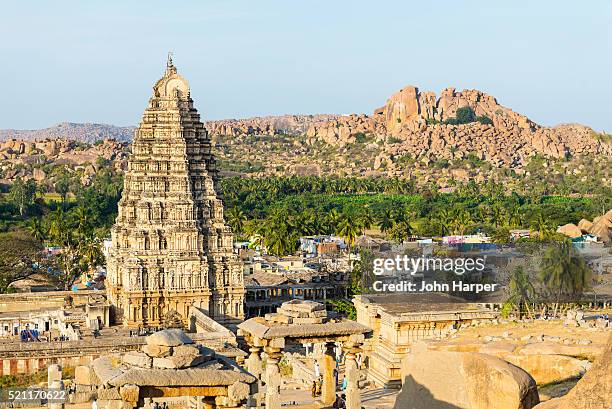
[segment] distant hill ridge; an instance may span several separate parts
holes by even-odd
[[[446,88],[438,95],[409,85],[390,96],[386,103],[371,114],[331,115],[288,115],[207,121],[204,125],[212,137],[227,136],[238,141],[237,137],[253,135],[301,135],[306,144],[313,145],[319,142],[339,149],[364,140],[368,136],[385,148],[375,156],[373,168],[393,169],[399,159],[412,158],[428,163],[438,160],[461,160],[469,156],[489,163],[496,167],[520,167],[528,163],[532,156],[541,155],[557,158],[594,155],[611,156],[612,150],[608,135],[600,135],[587,126],[575,124],[552,127],[540,126],[527,117],[499,104],[494,97],[478,90],[457,91],[453,88]],[[131,141],[134,128],[100,124],[61,123],[53,127],[40,130],[20,131],[12,130],[0,131],[0,140],[13,138],[22,140],[63,139],[91,142],[102,139],[115,139],[119,141]]]
[[[0,141],[13,139],[20,140],[29,141],[49,139],[64,139],[92,143],[98,140],[109,139],[115,139],[119,141],[131,141],[135,127],[121,127],[113,125],[92,123],[79,123],[63,122],[48,128],[33,130],[18,130],[12,129],[0,130]]]

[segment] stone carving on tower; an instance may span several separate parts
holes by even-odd
[[[153,95],[150,99],[134,138],[115,225],[112,229],[112,244],[107,262],[107,294],[114,307],[115,319],[130,327],[162,325],[166,316],[178,314],[187,325],[190,305],[200,308],[214,319],[225,324],[236,323],[244,318],[243,306],[245,293],[241,263],[233,252],[233,235],[223,218],[223,204],[217,193],[217,172],[209,138],[191,99],[188,82],[177,71],[169,55],[165,75],[153,86]]]

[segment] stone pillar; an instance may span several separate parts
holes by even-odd
[[[321,361],[321,373],[323,378],[321,400],[324,405],[331,405],[334,403],[336,395],[336,382],[333,373],[336,363],[334,350],[335,344],[331,342],[325,343],[325,351]]]
[[[282,356],[281,352],[281,348],[270,346],[264,348],[267,355],[266,368],[266,386],[265,405],[266,409],[281,409],[280,392],[280,387],[281,381],[279,363]]]
[[[262,362],[260,354],[261,348],[254,346],[249,348],[250,354],[247,360],[247,369],[251,374],[255,376],[259,379],[261,379],[262,369]]]
[[[251,346],[249,350],[250,354],[247,360],[247,370],[258,379],[255,387],[256,391],[254,396],[252,396],[251,402],[251,406],[259,406],[263,400],[261,395],[262,393],[262,371],[261,346]]]
[[[53,364],[48,366],[48,385],[51,385],[54,381],[58,381],[62,380],[62,370],[61,366],[56,364]]]
[[[64,388],[64,384],[62,380],[61,379],[59,380],[55,380],[48,384],[48,385],[50,389],[59,390],[63,390]],[[65,405],[64,401],[49,401],[48,404],[48,408],[51,409],[64,409]],[[61,377],[61,373],[60,371],[60,375]]]
[[[359,371],[357,367],[356,354],[361,351],[358,344],[354,344],[348,343],[345,347],[346,354],[345,363],[345,376],[347,380],[347,384],[345,393],[346,395],[346,409],[361,409],[361,403],[360,394],[358,386],[359,375]]]

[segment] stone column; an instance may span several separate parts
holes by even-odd
[[[279,363],[282,356],[280,348],[268,346],[264,348],[267,355],[266,366],[266,386],[265,405],[266,409],[281,409],[280,392],[280,387],[281,381]]]
[[[54,381],[58,381],[62,380],[62,370],[61,366],[56,364],[52,364],[51,366],[50,364],[47,370],[48,372],[48,385],[51,385]]]
[[[345,393],[346,395],[346,409],[361,409],[361,403],[360,394],[358,386],[359,375],[359,371],[357,367],[356,354],[361,351],[358,344],[347,343],[345,346],[346,355],[345,362],[345,376],[347,380],[347,384]]]
[[[64,388],[64,384],[62,380],[55,380],[48,384],[50,389],[59,390],[63,390]],[[64,401],[49,401],[48,404],[48,408],[51,409],[64,409],[65,405]],[[61,371],[60,374],[61,376]]]
[[[261,348],[254,346],[249,348],[250,354],[247,360],[247,369],[251,374],[255,376],[259,379],[261,379],[262,369],[262,362],[260,354]]]
[[[324,405],[331,405],[334,403],[336,395],[336,382],[333,373],[336,363],[334,349],[335,345],[332,341],[325,344],[325,351],[321,361],[321,373],[323,378],[321,400]]]
[[[251,406],[260,406],[261,401],[262,385],[262,371],[261,346],[253,346],[249,348],[250,354],[247,360],[247,370],[253,375],[257,378],[256,390],[256,395],[252,397],[251,402]]]

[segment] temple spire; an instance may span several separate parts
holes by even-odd
[[[176,73],[176,68],[173,63],[173,52],[169,51],[167,57],[166,71],[166,75]]]

